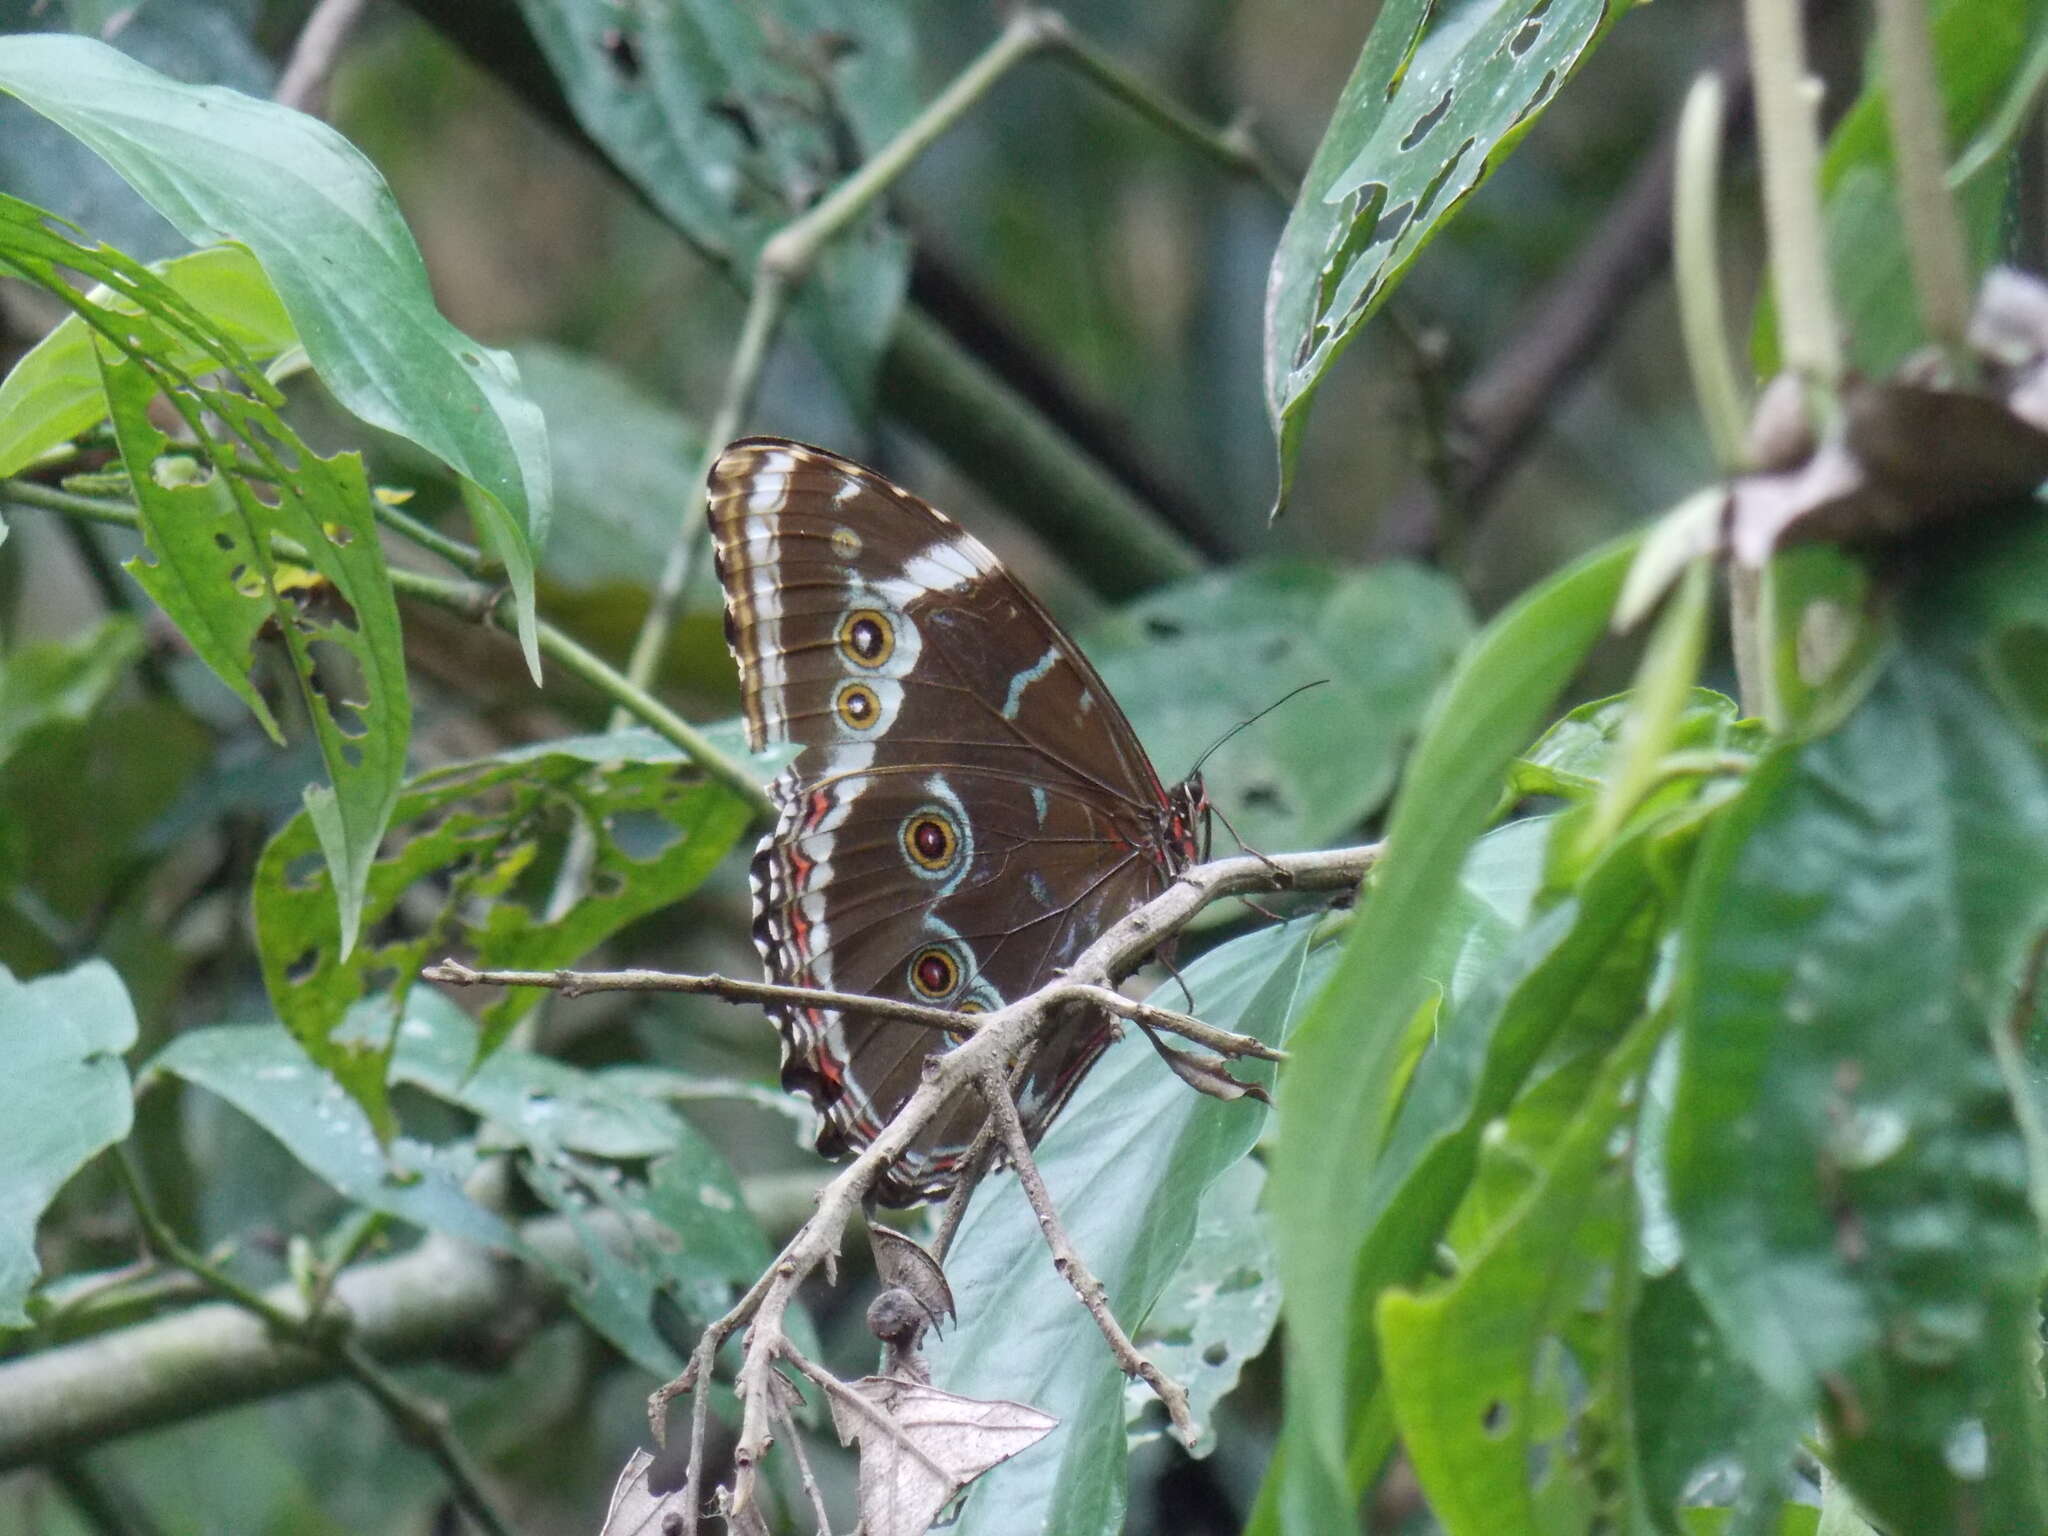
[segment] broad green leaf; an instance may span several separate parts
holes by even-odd
[[[1187,1388],[1192,1416],[1205,1432],[1192,1451],[1200,1457],[1216,1450],[1216,1405],[1235,1388],[1244,1366],[1262,1352],[1278,1320],[1280,1305],[1278,1275],[1259,1202],[1266,1178],[1263,1165],[1249,1157],[1231,1166],[1209,1189],[1199,1205],[1194,1233],[1180,1265],[1157,1299],[1133,1341],[1169,1378]],[[1125,1391],[1126,1421],[1131,1446],[1163,1436],[1166,1421],[1155,1394],[1143,1382],[1128,1382]]]
[[[111,967],[95,959],[66,972],[22,982],[0,966],[0,1102],[0,1286],[0,1328],[28,1326],[24,1302],[40,1271],[34,1245],[37,1222],[64,1183],[97,1152],[128,1135],[133,1117],[129,1075],[121,1056],[135,1041],[138,1026],[126,989]]]
[[[1062,1420],[1043,1444],[986,1475],[970,1496],[957,1531],[963,1536],[1031,1529],[1081,1536],[1121,1531],[1126,1492],[1125,1385],[1091,1319],[1053,1268],[1042,1237],[1014,1179],[997,1174],[976,1194],[946,1265],[961,1324],[928,1347],[935,1385],[963,1395],[1026,1402]],[[1224,1103],[1195,1094],[1169,1072],[1140,1033],[1132,1031],[1096,1064],[1044,1138],[1037,1158],[1070,1235],[1127,1327],[1145,1318],[1180,1265],[1194,1236],[1205,1191],[1252,1148],[1267,1115],[1250,1098]],[[1249,935],[1213,950],[1186,970],[1203,1019],[1275,1042],[1283,1037],[1302,999],[1310,922],[1298,922]],[[1269,1069],[1242,1063],[1238,1075],[1253,1081]]]
[[[1647,1504],[1662,1531],[1681,1530],[1680,1501],[1698,1494],[1726,1507],[1720,1530],[1728,1536],[1765,1536],[1776,1528],[1787,1488],[1792,1451],[1809,1420],[1800,1409],[1773,1395],[1741,1361],[1730,1354],[1682,1271],[1669,1271],[1644,1280],[1629,1327],[1636,1456]]]
[[[1497,802],[1504,770],[1540,725],[1551,701],[1604,627],[1634,550],[1625,540],[1597,552],[1536,588],[1494,620],[1473,643],[1428,718],[1391,814],[1387,852],[1334,973],[1304,1021],[1278,1092],[1281,1125],[1315,1127],[1314,1135],[1281,1139],[1269,1193],[1282,1269],[1290,1350],[1287,1384],[1289,1500],[1298,1519],[1343,1518],[1358,1489],[1346,1487],[1347,1444],[1368,1395],[1363,1389],[1371,1346],[1369,1319],[1353,1309],[1366,1210],[1361,1172],[1377,1162],[1392,1108],[1387,1092],[1405,1029],[1431,980],[1419,968],[1456,897],[1461,861]]]
[[[331,781],[304,793],[331,868],[343,950],[353,944],[370,859],[403,774],[411,713],[398,617],[359,456],[317,457],[277,414],[280,399],[235,343],[152,273],[107,248],[89,249],[52,230],[40,209],[0,196],[0,268],[40,284],[97,332],[102,386],[148,548],[128,569],[185,634],[199,656],[277,737],[277,723],[250,676],[257,633],[273,626],[290,660],[289,675]],[[137,312],[119,315],[74,292],[62,275],[69,267],[129,297]],[[177,411],[196,441],[192,456],[166,456],[170,441],[148,416],[159,397]],[[239,388],[204,382],[162,361],[185,347],[196,347]],[[274,538],[290,539],[318,580],[287,587],[279,581]]]
[[[271,839],[258,866],[253,897],[259,953],[271,998],[285,1024],[317,1062],[334,1072],[383,1133],[391,1126],[383,1089],[397,1022],[420,966],[447,953],[467,949],[482,966],[549,969],[574,963],[621,926],[687,896],[723,858],[752,818],[748,804],[676,760],[676,750],[642,732],[558,742],[435,770],[405,785],[365,893],[366,940],[350,953],[340,950],[323,918],[331,898],[310,815],[293,818]],[[595,846],[591,889],[564,914],[549,913],[553,877],[572,826],[588,828]],[[540,998],[537,989],[512,990],[487,1008],[481,1049],[487,1054]],[[406,915],[414,892],[430,893],[431,916],[423,923]]]
[[[1220,738],[1303,684],[1324,682],[1247,727],[1215,752],[1203,769],[1211,795],[1252,848],[1316,847],[1349,832],[1384,802],[1425,710],[1471,630],[1469,611],[1454,585],[1433,572],[1394,563],[1351,572],[1330,566],[1273,562],[1249,565],[1166,588],[1133,604],[1089,634],[1088,651],[1164,773],[1177,778]]]
[[[678,229],[746,283],[764,241],[890,140],[917,111],[913,39],[902,0],[779,0],[739,7],[726,0],[682,0],[637,12],[602,0],[520,0],[520,8],[585,131]],[[875,366],[893,328],[907,281],[910,248],[904,236],[876,210],[829,244],[796,298],[796,313],[849,400],[864,412],[872,393]],[[608,51],[594,40],[615,29],[621,45]]]
[[[0,476],[13,475],[39,454],[81,433],[109,416],[91,330],[83,318],[75,313],[58,324],[19,360],[0,385]],[[272,358],[297,343],[297,334],[260,265],[245,247],[230,244],[211,247],[155,265],[152,270],[254,361]],[[199,345],[183,345],[163,361],[181,373],[203,372],[215,365],[212,354]],[[105,289],[87,296],[117,315],[138,313],[136,305]]]
[[[482,537],[507,565],[530,669],[540,676],[532,608],[534,558],[547,536],[551,483],[545,428],[506,355],[481,347],[450,325],[435,307],[419,252],[382,177],[354,147],[319,120],[221,87],[182,85],[91,39],[47,34],[0,37],[0,90],[12,94],[89,145],[196,245],[239,240],[269,275],[313,365],[338,400],[365,421],[418,443],[465,478]]]
[[[1822,166],[1829,267],[1838,327],[1849,342],[1849,364],[1870,377],[1884,376],[1925,339],[1908,268],[1895,193],[1886,92],[1874,68],[1858,98],[1835,127]],[[2022,89],[2048,23],[2048,0],[1946,0],[1933,14],[1932,35],[1951,155],[1965,158],[1968,177],[1956,189],[1974,272],[1980,273],[2000,254],[2006,235],[2009,160],[1983,138],[2009,114],[2002,110]],[[1767,291],[1751,336],[1758,374],[1768,377],[1779,367],[1775,313]]]
[[[497,1214],[473,1202],[462,1187],[479,1161],[474,1146],[464,1143],[435,1146],[405,1137],[384,1145],[366,1115],[279,1025],[267,1023],[203,1027],[177,1035],[148,1065],[143,1075],[165,1072],[219,1096],[268,1132],[314,1175],[351,1201],[401,1220],[493,1248],[517,1248],[512,1230]]]
[[[1597,792],[1607,781],[1613,755],[1630,714],[1632,695],[1624,693],[1580,705],[1565,715],[1510,767],[1509,786],[1517,796],[1543,794],[1580,800]],[[1687,695],[1668,749],[1673,752],[1742,756],[1756,752],[1764,744],[1765,736],[1757,722],[1742,720],[1736,701],[1714,690],[1694,686]]]
[[[1441,8],[1430,0],[1391,0],[1382,7],[1312,162],[1272,263],[1268,281],[1265,348],[1265,394],[1280,448],[1279,500],[1284,502],[1309,401],[1332,363],[1393,289],[1425,245],[1530,127],[1628,0],[1479,0]]]
[[[576,1221],[589,1274],[572,1287],[571,1302],[593,1328],[648,1371],[668,1375],[681,1367],[674,1346],[653,1325],[658,1295],[679,1307],[686,1327],[702,1327],[729,1307],[738,1288],[754,1280],[770,1260],[768,1244],[743,1203],[738,1181],[722,1155],[683,1118],[619,1078],[586,1072],[526,1051],[502,1048],[474,1069],[479,1043],[476,1025],[444,996],[424,991],[411,997],[392,1074],[483,1118],[485,1146],[518,1148],[522,1175],[549,1206]],[[585,1218],[601,1208],[623,1219],[602,1234]]]
[[[1906,650],[1833,735],[1775,751],[1706,839],[1688,902],[1677,994],[1684,1048],[1666,1147],[1670,1189],[1692,1283],[1732,1352],[1787,1404],[1828,1415],[1836,1469],[1875,1517],[1905,1531],[2048,1527],[2048,1465],[2032,1326],[2047,1254],[2027,1196],[2027,1153],[1990,1036],[2005,1027],[2021,955],[2048,919],[2048,770],[1975,684],[1932,655]]]
[[[1596,1460],[1613,1449],[1593,1442],[1576,1423],[1586,1404],[1573,1399],[1586,1381],[1602,1379],[1611,1368],[1578,1327],[1578,1313],[1597,1297],[1619,1307],[1635,1257],[1627,1211],[1627,1167],[1611,1153],[1616,1130],[1633,1118],[1628,1097],[1666,1021],[1651,1017],[1638,1025],[1607,1062],[1527,1196],[1464,1265],[1455,1281],[1422,1295],[1394,1289],[1378,1299],[1378,1321],[1387,1378],[1403,1440],[1438,1521],[1451,1536],[1488,1536],[1495,1531],[1578,1534],[1611,1513]]]

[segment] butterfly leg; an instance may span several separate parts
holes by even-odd
[[[1037,1219],[1055,1266],[1094,1317],[1119,1367],[1129,1376],[1144,1380],[1160,1399],[1182,1444],[1192,1447],[1197,1437],[1186,1391],[1138,1351],[1110,1308],[1102,1284],[1086,1266],[1065,1231],[1032,1154],[1009,1083],[1002,1071],[993,1069],[982,1075],[979,1085],[989,1109],[990,1120]]]

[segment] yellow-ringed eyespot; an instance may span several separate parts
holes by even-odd
[[[942,999],[954,991],[960,979],[958,962],[948,950],[939,946],[927,946],[912,957],[908,973],[912,988],[925,997],[934,1000]]]
[[[839,648],[848,659],[865,668],[878,668],[888,661],[895,648],[895,636],[893,626],[885,615],[875,609],[865,608],[852,611],[842,621],[837,636]]]
[[[865,684],[855,682],[842,685],[835,698],[835,710],[841,721],[852,729],[864,731],[878,723],[881,715],[881,704],[876,692]]]
[[[904,850],[914,863],[926,870],[936,872],[943,870],[953,861],[958,848],[958,838],[949,820],[937,811],[927,809],[916,812],[903,824],[902,839]]]
[[[970,998],[964,1000],[957,1004],[954,1011],[967,1015],[977,1015],[984,1014],[989,1011],[986,1005],[977,999]]]

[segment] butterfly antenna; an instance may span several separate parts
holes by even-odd
[[[1301,684],[1249,717],[1233,726],[1201,753],[1190,773],[1190,777],[1199,772],[1204,763],[1222,746],[1239,733],[1306,691],[1326,684],[1332,680],[1325,678]]]

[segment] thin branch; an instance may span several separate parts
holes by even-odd
[[[274,101],[314,116],[324,116],[328,88],[341,50],[366,8],[367,0],[321,0],[300,31],[289,60],[274,90]]]
[[[1096,1322],[1119,1368],[1127,1375],[1145,1381],[1160,1400],[1183,1444],[1192,1447],[1198,1437],[1185,1390],[1139,1352],[1115,1317],[1102,1284],[1087,1267],[1066,1232],[1037,1166],[1008,1084],[999,1066],[990,1066],[977,1082],[1004,1149],[1035,1215],[1057,1271],[1068,1282]]]
[[[1697,77],[1686,98],[1678,126],[1672,236],[1674,273],[1685,350],[1697,403],[1720,469],[1730,475],[1742,468],[1747,411],[1731,354],[1723,306],[1718,228],[1721,152],[1726,123],[1726,86],[1720,77],[1708,71]]]
[[[743,1404],[734,1499],[743,1508],[767,1440],[766,1372],[788,1352],[781,1321],[804,1279],[837,1256],[847,1226],[884,1173],[934,1119],[989,1072],[1023,1056],[1059,1017],[1049,998],[1072,986],[1114,987],[1209,904],[1237,895],[1274,889],[1325,890],[1355,887],[1379,855],[1378,844],[1354,848],[1267,858],[1244,856],[1214,861],[1186,872],[1166,891],[1104,932],[1067,967],[1065,976],[1038,992],[979,1017],[974,1035],[957,1047],[926,1057],[919,1085],[876,1137],[819,1192],[816,1213],[790,1238],[771,1265],[728,1313],[705,1330],[684,1374],[649,1398],[649,1423],[658,1440],[665,1436],[668,1402],[706,1382],[720,1345],[750,1324],[738,1378]],[[702,1431],[709,1393],[699,1389],[693,1406],[692,1456],[686,1489],[692,1519],[701,1507]]]
[[[151,1248],[162,1258],[187,1270],[216,1293],[255,1316],[276,1334],[315,1354],[324,1355],[368,1392],[407,1438],[420,1446],[439,1463],[460,1505],[492,1536],[513,1536],[514,1528],[484,1487],[479,1471],[450,1427],[445,1407],[400,1385],[349,1331],[350,1321],[341,1311],[306,1312],[241,1283],[183,1243],[156,1212],[125,1144],[117,1148],[113,1164]]]
[[[715,996],[738,1003],[784,1004],[849,1010],[927,1028],[959,1038],[970,1036],[986,1016],[862,994],[744,980],[715,974],[676,973],[649,969],[606,971],[477,969],[450,958],[421,971],[421,979],[457,987],[488,985],[544,988],[571,997],[604,991],[652,991]],[[1286,1053],[1251,1036],[1220,1030],[1185,1014],[1131,999],[1108,988],[1077,982],[1055,982],[1038,994],[1047,1006],[1084,1001],[1124,1019],[1177,1035],[1224,1055],[1282,1061]]]
[[[1923,325],[1930,339],[1958,366],[1969,366],[1968,326],[1971,298],[1963,232],[1948,181],[1945,117],[1933,59],[1925,0],[1878,0],[1875,7],[1883,72],[1888,94],[1887,109],[1899,194],[1899,216]]]

